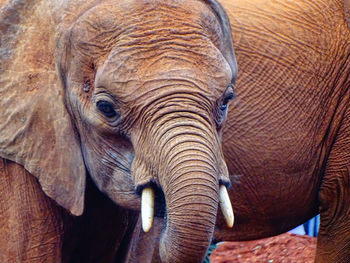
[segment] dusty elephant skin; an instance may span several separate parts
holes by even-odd
[[[348,20],[349,1],[328,1],[268,1],[251,3],[243,1],[222,1],[223,5],[226,9],[230,18],[238,65],[241,73],[236,85],[237,100],[232,104],[223,136],[223,149],[232,184],[230,195],[235,214],[235,226],[228,232],[219,213],[215,237],[220,240],[243,240],[261,238],[285,232],[312,217],[319,212],[321,216],[320,229],[317,242],[316,263],[334,262],[341,263],[349,262],[350,254],[350,201],[349,181],[350,153],[349,143],[350,133],[350,110],[349,106],[350,84],[350,34]]]
[[[235,215],[235,224],[231,231],[227,229],[219,212],[214,237],[218,240],[251,240],[279,234],[293,228],[320,212],[321,216],[321,224],[317,244],[316,263],[348,263],[350,258],[350,194],[349,187],[350,149],[349,145],[350,129],[349,89],[350,85],[350,36],[349,27],[350,1],[337,0],[307,1],[264,1],[222,0],[221,2],[230,19],[239,72],[235,88],[236,98],[231,105],[223,135],[223,151],[228,168],[232,185],[229,191]],[[141,241],[133,247],[134,255],[149,255],[149,250],[145,252],[142,240],[150,241],[149,237],[141,234]]]
[[[10,239],[0,241],[1,262],[123,262],[131,235],[138,216],[142,196],[142,211],[152,215],[155,197],[155,216],[166,217],[160,242],[159,254],[163,262],[201,262],[212,239],[219,200],[229,225],[233,223],[232,211],[225,200],[229,178],[221,147],[221,135],[227,115],[228,102],[232,99],[237,70],[229,21],[220,5],[213,0],[159,1],[118,1],[114,0],[98,1],[11,0],[1,1],[0,20],[0,154],[2,163],[1,178],[4,182],[0,194],[0,233]],[[144,230],[149,230],[153,219],[143,215]]]

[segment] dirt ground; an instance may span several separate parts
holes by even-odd
[[[286,233],[281,235],[269,238],[259,240],[242,242],[227,242],[220,244],[216,250],[215,249],[210,258],[212,263],[272,263],[313,263],[315,254],[316,242],[316,238],[304,235],[299,235],[288,233]]]

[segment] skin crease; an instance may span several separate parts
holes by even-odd
[[[35,262],[38,255],[45,255],[47,262],[57,262],[61,257],[60,247],[62,243],[63,226],[61,217],[62,209],[56,205],[53,201],[46,197],[42,191],[38,191],[40,187],[36,179],[23,169],[23,167],[15,163],[6,160],[0,159],[1,201],[1,210],[0,219],[1,233],[7,233],[2,236],[0,244],[0,262]],[[27,225],[31,220],[32,226]],[[18,210],[13,209],[15,206]]]
[[[0,159],[1,197],[1,207],[0,226],[2,237],[0,244],[0,262],[84,262],[122,262],[127,252],[128,244],[137,219],[137,213],[120,208],[116,208],[114,203],[105,196],[101,194],[89,180],[87,185],[85,211],[81,217],[73,217],[44,194],[37,180],[21,166],[8,160]]]
[[[219,216],[215,237],[220,240],[231,240],[254,239],[282,233],[304,222],[319,212],[321,216],[321,223],[317,246],[316,262],[347,262],[350,256],[349,224],[350,208],[346,200],[349,196],[348,178],[349,174],[348,127],[350,36],[349,28],[344,19],[344,1],[328,1],[308,2],[298,1],[281,3],[269,2],[263,4],[224,1],[223,4],[229,14],[237,55],[237,61],[242,73],[236,87],[237,100],[232,104],[223,137],[223,148],[233,187],[229,190],[237,223],[232,231],[225,230],[223,219]],[[264,44],[256,44],[261,39],[265,39]],[[258,13],[253,17],[247,17],[252,13]]]
[[[0,153],[5,167],[6,185],[20,186],[23,193],[29,192],[39,197],[24,203],[18,202],[7,212],[22,214],[26,206],[49,207],[37,213],[38,219],[19,220],[20,231],[13,232],[17,222],[10,217],[0,218],[0,230],[3,236],[24,235],[10,250],[4,249],[3,258],[6,262],[30,262],[34,258],[40,261],[67,262],[123,262],[140,207],[140,194],[143,188],[150,185],[156,190],[158,200],[164,199],[167,220],[163,228],[159,253],[163,262],[201,262],[211,241],[216,219],[219,185],[230,183],[221,148],[221,135],[227,113],[226,108],[228,102],[233,96],[232,85],[236,80],[237,71],[230,33],[224,13],[214,1],[180,1],[19,1],[4,3],[0,15],[1,26],[0,107]],[[29,182],[24,185],[18,180],[9,180],[18,173],[22,173]],[[35,229],[40,222],[55,222],[47,230]],[[26,246],[31,237],[25,235],[28,231],[40,236],[31,245]],[[49,244],[52,252],[42,253],[44,244]],[[6,248],[6,242],[0,243],[1,248]],[[16,166],[15,172],[6,168]],[[14,220],[14,224],[9,224],[6,220]]]
[[[221,214],[219,212],[214,237],[217,241],[226,240],[251,240],[279,234],[289,230],[319,213],[322,215],[315,262],[319,263],[334,262],[348,262],[350,257],[350,230],[349,151],[349,111],[350,33],[347,21],[349,21],[349,1],[234,1],[224,0],[220,1],[226,10],[230,19],[239,72],[235,88],[236,98],[230,106],[228,118],[223,135],[223,149],[230,176],[232,186],[229,192],[235,216],[234,228],[228,230]],[[152,254],[145,244],[150,244],[151,238],[145,234],[134,237],[141,242],[133,241],[133,256],[130,262],[137,262],[140,255],[144,258],[152,258]],[[158,262],[158,256],[156,252],[152,262]],[[157,243],[147,246],[155,246],[157,252]]]

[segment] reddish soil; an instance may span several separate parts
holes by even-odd
[[[216,250],[212,254],[210,258],[212,263],[271,263],[269,262],[278,263],[313,263],[314,261],[316,244],[316,238],[308,236],[298,235],[286,233],[281,235],[269,238],[252,241],[238,242],[227,242],[220,244]]]

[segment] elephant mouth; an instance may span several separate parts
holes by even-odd
[[[154,217],[163,218],[166,225],[167,222],[167,212],[166,201],[164,193],[161,188],[152,182],[137,188],[137,192],[141,197],[141,213],[142,227],[144,232],[148,232],[152,226],[153,220]],[[234,218],[232,207],[228,194],[227,189],[225,184],[221,184],[219,188],[219,202],[221,210],[226,221],[228,227],[232,229]]]
[[[165,197],[163,191],[159,187],[153,186],[153,188],[155,191],[155,208],[154,215],[155,217],[159,217],[164,218],[166,215],[166,204]]]

